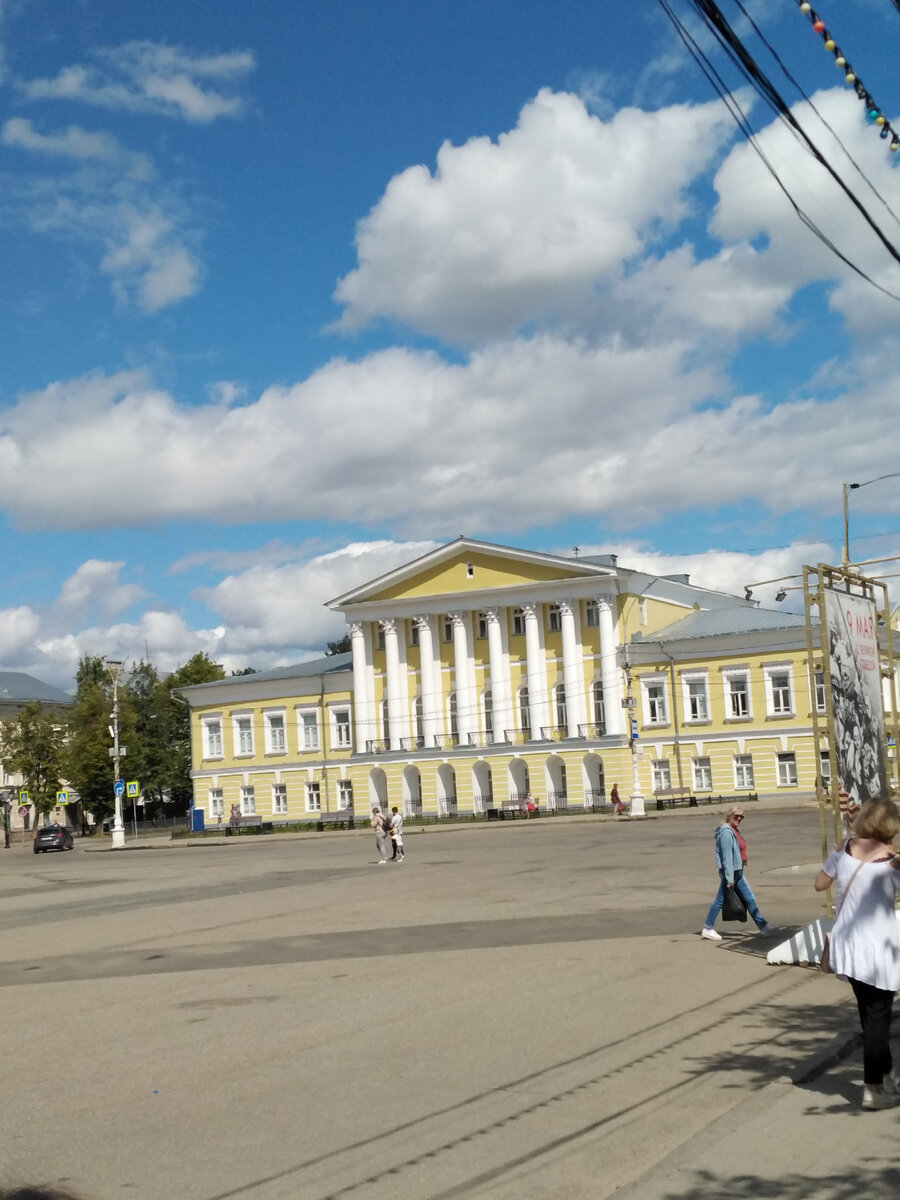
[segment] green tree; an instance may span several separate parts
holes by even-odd
[[[339,654],[350,652],[352,647],[351,642],[351,635],[348,633],[342,638],[336,641],[327,641],[326,656],[333,656]]]
[[[92,811],[99,821],[114,810],[114,764],[109,752],[112,745],[111,729],[113,702],[113,683],[111,675],[102,658],[95,656],[87,656],[81,660],[76,677],[75,703],[71,713],[70,732],[64,762],[66,776],[79,794],[83,809]],[[119,743],[130,751],[135,743],[135,712],[126,687],[120,681],[118,711]]]
[[[165,802],[169,757],[166,722],[166,713],[169,697],[167,689],[162,686],[156,668],[149,662],[141,661],[134,664],[126,682],[127,699],[134,716],[134,732],[128,745],[127,768],[124,773],[130,779],[139,781],[146,816],[155,816]]]
[[[162,718],[167,750],[166,791],[173,813],[183,814],[190,805],[193,793],[191,775],[190,708],[185,699],[176,693],[178,688],[224,679],[225,675],[223,668],[210,660],[206,654],[197,654],[181,667],[164,679],[160,686],[165,694],[161,699],[161,711],[165,714]]]
[[[30,701],[14,719],[3,724],[0,746],[0,760],[7,772],[20,774],[31,799],[40,814],[44,814],[55,806],[57,792],[62,788],[65,775],[63,768],[67,717],[64,710],[48,708],[38,701]]]

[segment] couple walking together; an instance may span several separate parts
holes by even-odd
[[[375,831],[376,845],[379,856],[379,865],[383,865],[387,862],[386,853],[386,841],[389,836],[393,846],[392,861],[403,862],[404,854],[402,830],[403,819],[396,806],[393,807],[389,820],[378,806],[373,806],[370,824]]]

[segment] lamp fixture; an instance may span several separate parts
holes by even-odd
[[[779,588],[775,595],[775,601],[780,602],[784,600],[787,596],[787,592],[785,588]]]
[[[746,601],[750,601],[752,598],[752,590],[749,586],[744,589],[745,596],[744,597]]]

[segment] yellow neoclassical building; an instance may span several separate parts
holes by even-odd
[[[349,625],[352,653],[182,689],[192,708],[194,802],[208,825],[227,821],[233,807],[268,822],[308,821],[320,812],[397,805],[410,817],[486,813],[530,796],[549,809],[604,808],[614,782],[625,800],[632,794],[652,804],[657,793],[678,789],[703,795],[813,795],[816,777],[828,767],[812,736],[811,711],[825,704],[822,676],[808,670],[804,617],[758,608],[752,601],[694,586],[686,576],[656,576],[626,568],[613,556],[562,557],[461,538],[329,602]]]

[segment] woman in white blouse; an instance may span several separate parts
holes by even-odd
[[[856,999],[863,1032],[864,1061],[863,1109],[883,1108],[900,1101],[900,1081],[894,1073],[890,1044],[890,1029],[894,996],[900,988],[900,942],[893,901],[900,890],[900,857],[891,844],[900,827],[900,811],[891,800],[870,801],[861,808],[853,823],[851,837],[830,855],[815,879],[816,891],[825,891],[833,882],[837,884],[836,916],[830,939],[829,960],[835,974],[851,983]]]

